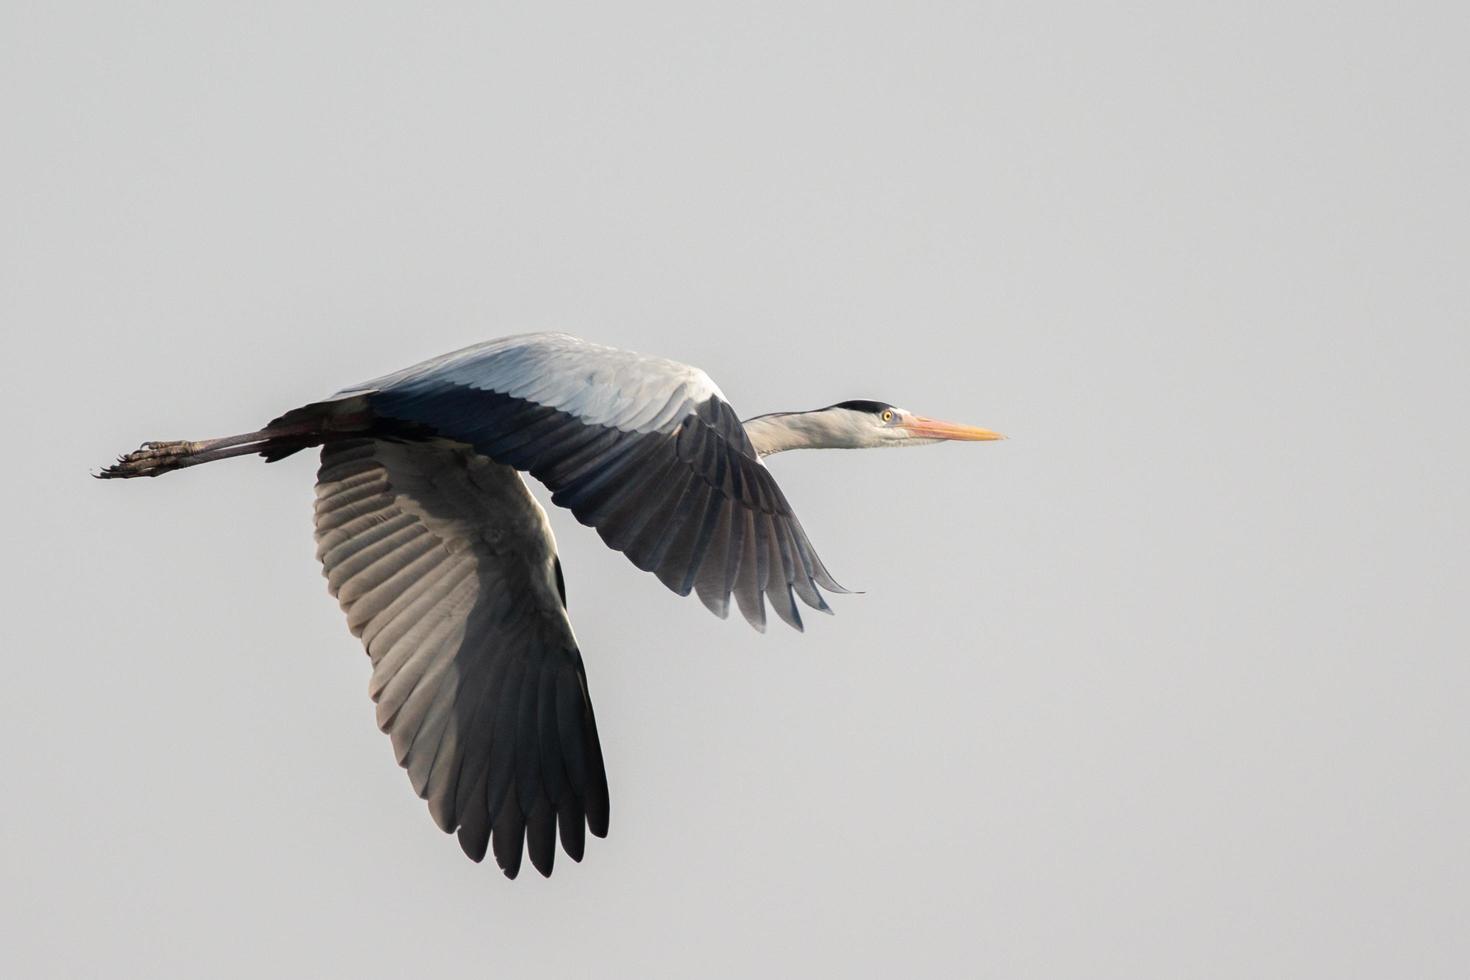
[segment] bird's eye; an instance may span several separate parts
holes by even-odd
[[[881,414],[881,418],[883,422],[887,423],[892,421],[894,417],[894,411],[885,409]]]

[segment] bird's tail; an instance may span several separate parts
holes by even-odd
[[[307,405],[287,413],[257,432],[200,441],[150,441],[95,474],[98,478],[110,479],[157,476],[180,469],[227,458],[258,453],[268,461],[274,461],[329,440],[363,433],[370,426],[370,415],[362,398],[330,400]]]

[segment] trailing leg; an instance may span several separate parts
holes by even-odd
[[[316,425],[285,428],[269,428],[256,432],[202,441],[146,441],[139,449],[119,457],[116,463],[101,470],[96,476],[105,479],[157,476],[172,471],[217,460],[256,453],[268,453],[275,458],[322,442],[322,433]]]

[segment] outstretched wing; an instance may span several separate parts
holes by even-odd
[[[584,829],[605,837],[608,820],[607,783],[582,661],[567,615],[553,538],[544,513],[517,473],[460,445],[357,439],[326,444],[318,477],[315,518],[318,553],[330,586],[373,661],[371,688],[380,727],[391,736],[396,756],[443,831],[455,832],[467,855],[479,862],[492,842],[497,863],[509,878],[519,873],[524,840],[535,867],[546,876],[552,871],[558,825],[563,848],[576,861],[584,854]]]
[[[564,334],[532,334],[493,341],[437,358],[338,395],[363,397],[380,423],[404,425],[405,434],[433,435],[464,443],[497,462],[531,473],[553,491],[552,500],[598,531],[604,541],[683,596],[694,590],[708,608],[724,618],[732,593],[746,619],[758,629],[765,629],[764,596],[783,620],[799,630],[802,624],[792,593],[817,610],[830,611],[817,587],[843,593],[814,551],[784,495],[757,456],[738,418],[705,373],[684,364],[592,344]]]

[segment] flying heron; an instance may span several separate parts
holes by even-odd
[[[802,629],[796,600],[830,613],[820,591],[844,593],[817,555],[762,458],[801,448],[875,448],[1003,438],[989,430],[933,420],[876,400],[847,401],[812,411],[768,414],[742,422],[704,371],[681,363],[590,343],[568,335],[543,332],[493,340],[430,360],[285,413],[258,432],[204,441],[149,442],[97,474],[105,479],[151,476],[256,452],[269,462],[320,445],[315,511],[316,550],[330,588],[373,661],[370,688],[380,726],[436,823],[478,863],[490,848],[505,875],[515,878],[525,850],[539,873],[552,874],[558,830],[564,852],[580,862],[587,832],[605,837],[609,813],[607,781],[581,656],[566,610],[565,587],[551,527],[520,473],[528,472],[552,491],[551,499],[681,596],[694,591],[712,613],[727,617],[731,596],[750,625],[765,630],[767,600],[782,621]]]

